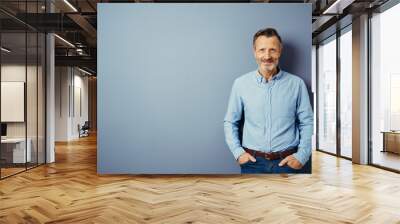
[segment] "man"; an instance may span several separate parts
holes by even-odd
[[[306,86],[302,79],[282,70],[278,66],[283,47],[281,39],[277,31],[271,27],[258,31],[253,38],[253,51],[258,67],[257,71],[250,72],[238,78],[234,82],[224,123],[225,139],[236,160],[240,164],[242,173],[311,173],[311,138],[313,130],[313,115]],[[242,143],[239,136],[240,123],[243,114],[244,120]]]

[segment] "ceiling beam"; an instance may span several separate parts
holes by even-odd
[[[78,14],[72,13],[74,14],[67,14],[67,16],[83,29],[85,32],[90,38],[87,39],[88,42],[91,41],[90,44],[92,46],[96,46],[97,32],[97,30],[90,24],[86,18],[79,14]]]
[[[96,71],[97,63],[95,58],[88,56],[55,56],[55,65],[58,66],[78,66],[87,67],[94,71]]]

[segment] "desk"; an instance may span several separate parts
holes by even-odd
[[[390,152],[398,154],[400,154],[400,131],[384,131],[380,133],[383,133],[383,148],[382,152]]]
[[[1,151],[2,156],[7,162],[14,163],[20,163],[31,162],[31,143],[32,143],[30,138],[27,139],[28,144],[25,152],[25,138],[7,138],[5,139],[1,139],[2,149],[2,153]],[[27,158],[27,161],[24,160]]]

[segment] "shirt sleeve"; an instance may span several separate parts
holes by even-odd
[[[299,139],[298,151],[293,155],[298,161],[304,165],[309,159],[311,154],[313,127],[313,112],[310,103],[308,91],[306,86],[303,80],[301,80],[300,88],[297,101],[297,110],[296,112],[300,138]]]
[[[238,91],[237,81],[235,81],[232,88],[231,93],[229,100],[228,107],[224,120],[224,126],[225,140],[228,146],[236,160],[240,157],[239,156],[245,152],[241,145],[239,134],[239,126],[243,111],[243,103]]]

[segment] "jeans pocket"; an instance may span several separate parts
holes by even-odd
[[[293,168],[292,168],[286,164],[282,166],[279,166],[279,162],[281,161],[277,160],[279,161],[274,162],[272,168],[272,173],[297,173],[298,170],[297,170]]]
[[[295,169],[286,164],[283,166],[286,173],[299,173],[297,172],[301,169]]]
[[[253,163],[255,163],[250,160],[248,160],[248,161],[242,164],[239,165],[242,166],[248,165]]]

